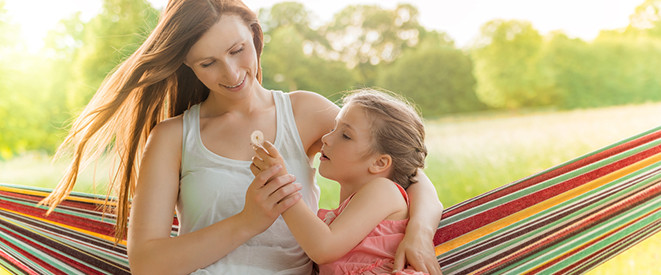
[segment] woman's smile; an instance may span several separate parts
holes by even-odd
[[[232,91],[237,91],[242,89],[245,83],[247,76],[247,74],[245,74],[240,83],[237,84],[233,86],[227,86],[219,83],[219,87],[220,86]]]

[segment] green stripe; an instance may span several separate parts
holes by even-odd
[[[582,265],[575,268],[574,270],[577,270],[586,266],[587,265],[591,265],[593,266],[587,270],[590,270],[597,266],[597,265],[607,261],[624,251],[639,243],[649,237],[661,231],[661,222],[656,221],[658,222],[654,225],[649,227],[640,232],[639,232],[638,236],[626,239],[612,249],[617,253],[607,254],[601,254],[593,259],[588,261]]]
[[[40,187],[22,185],[7,183],[0,183],[0,186],[4,186],[9,187],[21,189],[33,191],[38,191],[43,192],[50,193],[54,190],[52,189]],[[112,196],[108,196],[96,194],[85,193],[73,191],[70,194],[70,196],[93,199],[105,200],[107,198],[112,201],[116,199],[116,197]]]
[[[27,253],[40,259],[52,265],[56,268],[60,270],[65,270],[63,266],[54,262],[54,259],[51,258],[30,246],[25,245],[24,243],[12,237],[5,235],[4,238],[5,240],[23,250]],[[21,259],[25,262],[31,262],[31,260],[27,258],[17,251],[3,244],[3,251],[12,251],[15,256]],[[30,266],[32,266],[41,274],[47,274],[48,270],[45,269],[39,265],[34,264]],[[3,225],[1,227],[5,231],[9,231],[18,234],[17,232]]]
[[[80,243],[72,242],[60,235],[58,235],[48,232],[41,232],[41,235],[46,236],[53,239],[59,243],[68,246],[85,253],[96,256],[101,259],[105,260],[107,262],[111,262],[115,263],[119,266],[128,266],[128,259],[123,255],[118,256],[114,251],[109,251],[101,248],[95,249]]]
[[[55,208],[54,212],[66,214],[84,218],[107,223],[113,222],[114,224],[114,219],[107,217],[103,217],[96,215],[80,212],[73,210],[69,210],[61,208]],[[20,199],[16,199],[6,197],[1,200],[12,202],[33,208],[36,208],[48,211],[49,207],[19,200]],[[21,215],[26,215],[25,213],[21,213]],[[113,219],[109,222],[108,221],[109,219]]]
[[[13,264],[4,258],[0,258],[0,266],[1,266],[12,274],[27,274],[27,273],[22,271],[22,270],[17,269]],[[3,250],[4,252],[4,249]]]
[[[522,274],[529,271],[553,258],[562,252],[586,243],[598,238],[602,236],[614,227],[623,225],[656,210],[655,214],[651,215],[632,225],[623,229],[608,237],[601,242],[596,243],[588,248],[585,252],[592,253],[598,250],[625,237],[634,231],[657,220],[661,219],[661,212],[658,211],[661,204],[661,196],[621,214],[601,223],[596,228],[584,231],[558,244],[549,247],[534,255],[528,257],[516,262],[523,263],[519,266],[515,266],[511,265],[506,269],[508,274]],[[556,272],[583,258],[573,254],[572,256],[561,261],[545,271]],[[495,274],[506,273],[504,270]]]
[[[609,196],[599,201],[572,213],[552,223],[548,224],[533,231],[504,242],[491,248],[480,251],[478,258],[484,258],[502,251],[508,247],[540,234],[551,232],[567,223],[571,224],[571,222],[587,212],[599,207],[618,201],[622,198],[627,196],[631,193],[644,188],[652,182],[661,177],[661,173],[647,179]],[[631,180],[636,179],[639,175],[657,168],[653,166],[648,166],[635,173],[630,174],[585,193],[567,201],[567,202],[547,209],[537,214],[490,233],[440,256],[447,255],[468,249],[492,239],[499,237],[504,233],[518,228],[546,216],[550,216],[564,209],[572,206],[609,189]],[[474,264],[474,259],[466,259],[445,267],[444,269],[450,272],[457,270],[462,270]]]

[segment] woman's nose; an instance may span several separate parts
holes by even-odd
[[[226,64],[225,62],[224,70],[221,70],[221,77],[220,75],[221,84],[225,85],[230,87],[239,84],[242,79],[240,79],[241,77],[237,66],[231,62],[227,62]]]

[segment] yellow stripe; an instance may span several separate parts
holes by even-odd
[[[31,219],[37,220],[55,225],[59,227],[66,228],[83,233],[84,234],[92,236],[106,240],[114,243],[114,237],[79,228],[56,222],[46,219],[35,216],[29,215],[19,212],[3,208],[0,208],[2,210],[9,212],[27,217]],[[126,242],[127,241],[123,240],[118,243],[126,246]]]
[[[5,275],[11,275],[12,273],[10,272],[2,266],[0,266],[0,274]]]
[[[605,184],[627,175],[638,170],[651,165],[657,162],[661,161],[661,154],[657,154],[597,179],[530,207],[522,210],[492,223],[481,227],[454,239],[439,245],[434,248],[437,256],[494,232],[512,224],[532,216],[566,201],[576,197]]]
[[[4,191],[22,194],[44,197],[49,196],[50,192],[39,191],[19,188],[6,186],[0,186],[0,191]],[[67,196],[66,200],[83,202],[97,204],[104,204],[106,200],[99,199],[87,198],[72,196]],[[109,200],[109,205],[113,206],[117,204]]]

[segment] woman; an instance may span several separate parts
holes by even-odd
[[[74,159],[57,189],[44,201],[54,208],[73,187],[80,165],[114,145],[120,160],[117,175],[110,188],[118,190],[118,212],[117,237],[125,236],[130,202],[131,220],[128,227],[128,247],[131,270],[137,274],[145,273],[310,274],[313,265],[296,243],[279,215],[299,199],[303,199],[313,209],[317,208],[318,188],[314,182],[310,161],[319,151],[323,134],[331,130],[339,108],[323,97],[309,92],[283,93],[264,89],[261,85],[260,59],[263,43],[261,28],[254,13],[239,0],[175,0],[169,2],[158,24],[143,45],[109,76],[73,126],[61,150],[73,145]],[[409,191],[411,200],[411,217],[405,238],[398,250],[396,268],[408,261],[414,268],[429,272],[440,271],[435,261],[431,240],[440,217],[441,207],[433,187],[426,177],[421,177],[419,187]],[[255,129],[261,129],[266,139],[275,144],[284,156],[290,174],[266,181],[278,172],[277,166],[255,179],[249,169],[252,150],[248,136]],[[173,212],[176,208],[180,223],[179,237],[169,237]]]

